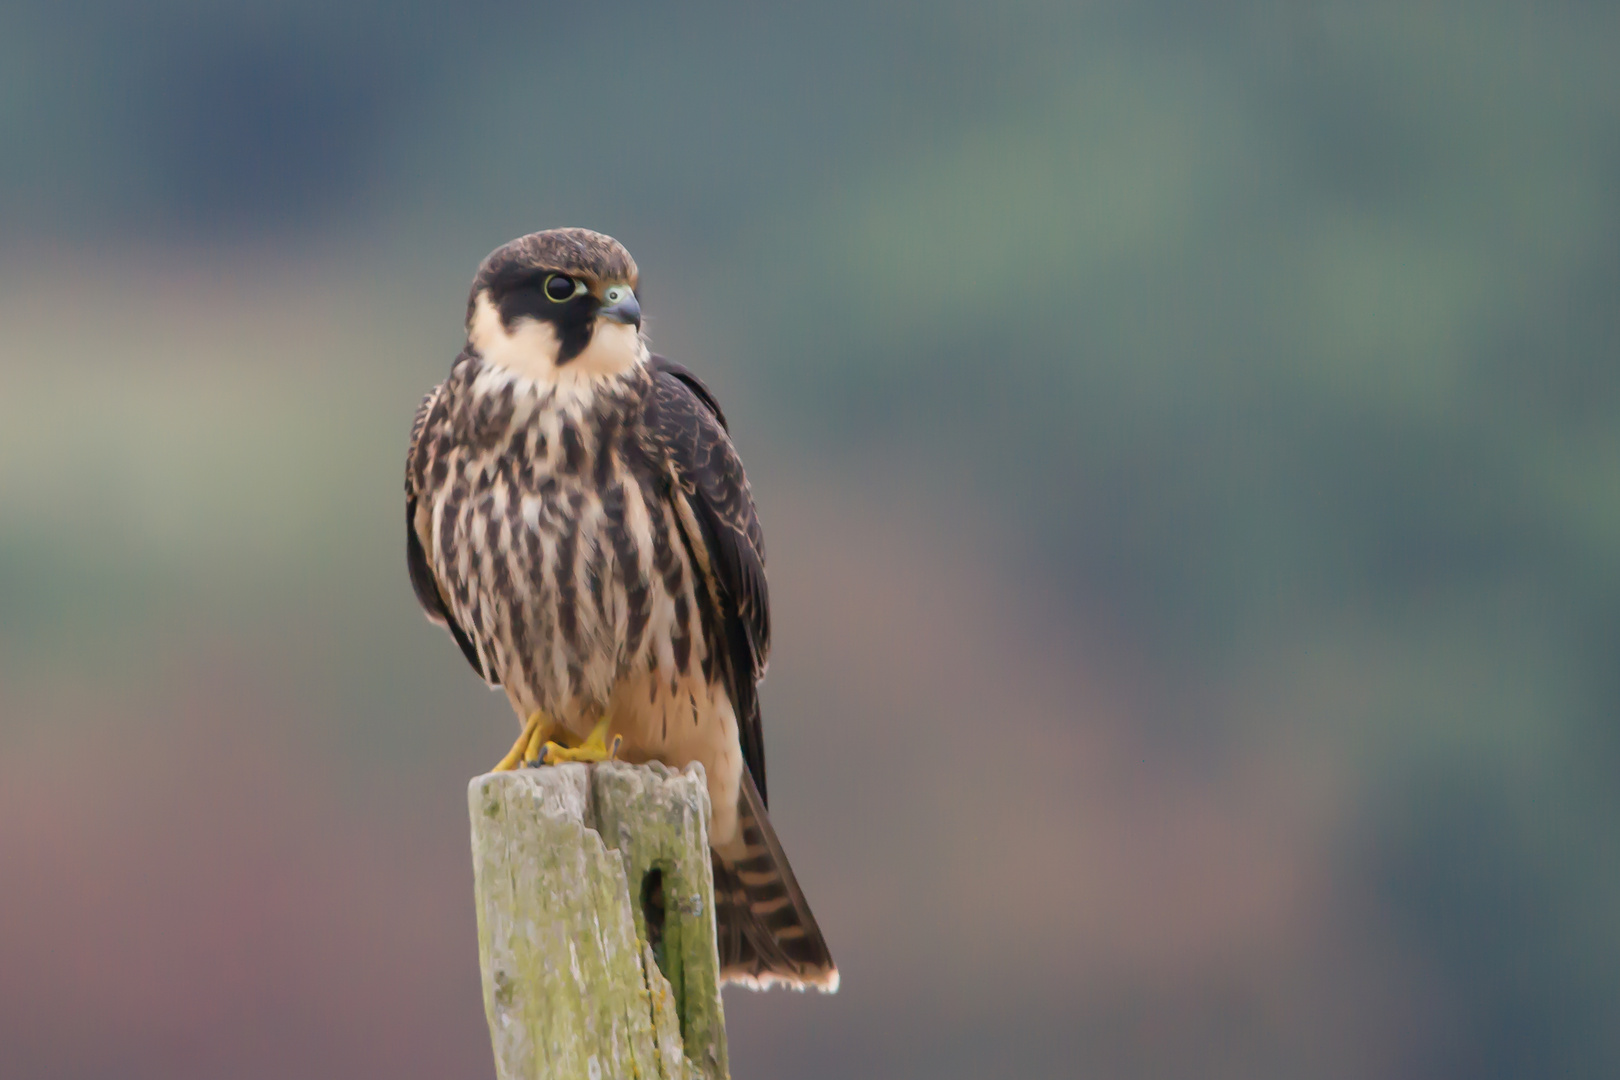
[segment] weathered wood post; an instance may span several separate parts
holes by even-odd
[[[469,786],[479,948],[485,1005],[499,1080],[651,1078],[722,1080],[728,1077],[726,1041],[718,979],[710,857],[707,839],[709,804],[704,773],[698,764],[679,772],[657,764],[638,766],[611,761],[597,765],[567,764],[480,775]]]

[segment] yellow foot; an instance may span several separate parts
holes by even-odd
[[[556,731],[555,726],[538,710],[529,717],[522,732],[512,747],[492,771],[510,771],[525,763],[533,764],[539,760],[541,748]]]
[[[582,744],[576,748],[566,747],[554,741],[546,741],[539,754],[540,764],[557,764],[563,762],[596,762],[615,759],[622,744],[622,736],[615,734],[609,746],[606,736],[611,721],[605,716],[594,727]]]

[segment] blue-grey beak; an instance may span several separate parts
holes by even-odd
[[[640,328],[641,314],[638,301],[633,292],[628,286],[616,286],[609,289],[604,296],[603,306],[598,312],[598,317]]]

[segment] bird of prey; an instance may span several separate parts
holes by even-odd
[[[749,485],[718,401],[693,372],[650,352],[641,327],[636,263],[616,239],[584,229],[557,229],[527,235],[492,251],[476,272],[466,309],[466,342],[445,380],[424,398],[413,422],[406,474],[407,562],[416,597],[430,618],[445,626],[478,676],[504,689],[524,729],[499,768],[609,759],[704,765],[712,806],[710,828],[722,979],[760,987],[777,984],[835,991],[839,974],[767,816],[764,746],[757,686],[769,658],[770,622],[763,539]]]

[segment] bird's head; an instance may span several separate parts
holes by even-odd
[[[565,228],[533,233],[505,244],[486,257],[475,277],[468,300],[467,342],[491,363],[545,383],[554,382],[566,371],[588,378],[620,374],[645,361],[648,353],[640,332],[641,316],[637,296],[638,270],[627,250],[611,237],[585,229]]]

